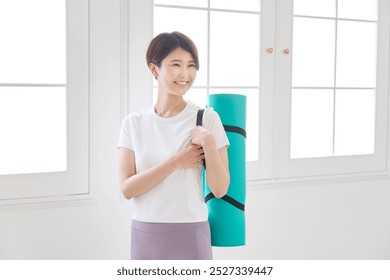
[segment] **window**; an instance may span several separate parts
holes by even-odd
[[[279,149],[276,157],[279,164],[278,177],[293,177],[376,172],[386,171],[387,147],[387,111],[389,47],[389,36],[388,1],[351,1],[347,0],[325,1],[285,0],[279,11],[279,23],[280,45],[283,50],[290,50],[290,54],[279,55],[277,63],[278,82],[275,92],[285,102],[280,102],[280,114],[276,116],[277,145]]]
[[[143,54],[152,35],[177,30],[189,35],[199,48],[201,67],[192,91],[188,93],[188,98],[201,106],[205,105],[208,94],[229,92],[244,94],[248,97],[247,112],[247,168],[249,180],[267,180],[324,176],[379,173],[386,170],[387,148],[387,132],[389,68],[389,2],[384,0],[372,1],[329,0],[227,1],[210,0],[198,1],[150,0],[144,9],[153,9],[153,22],[143,18],[142,26],[147,25],[148,40],[143,40]]]
[[[33,1],[32,0],[0,1],[0,34],[2,41],[0,48],[0,177],[0,202],[6,204],[15,199],[28,199],[88,193],[88,125],[89,67],[88,62],[89,6],[88,1],[42,0]]]

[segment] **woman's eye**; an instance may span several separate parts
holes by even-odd
[[[195,67],[195,64],[190,64],[189,67]]]
[[[173,66],[177,67],[181,67],[180,66],[179,64],[173,64]]]

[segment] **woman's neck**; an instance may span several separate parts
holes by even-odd
[[[161,117],[166,118],[172,117],[180,113],[186,106],[186,102],[182,97],[172,98],[163,98],[159,96],[156,103],[154,107],[154,109],[157,115]]]

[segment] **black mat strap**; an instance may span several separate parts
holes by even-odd
[[[197,113],[196,126],[202,126],[203,122],[203,119],[204,109],[199,109]],[[203,160],[203,164],[204,168],[206,168],[206,164],[205,160]]]
[[[199,111],[198,109],[197,115],[196,126],[202,126],[203,120],[204,109],[200,109]]]
[[[241,134],[245,139],[246,137],[246,132],[245,130],[241,128],[236,126],[224,125],[223,126],[226,132],[231,132]]]
[[[221,198],[221,199],[230,204],[243,211],[245,211],[245,205],[239,202],[231,197],[227,195],[226,195]],[[216,198],[215,197],[213,193],[209,193],[205,198],[205,203],[206,203],[210,200],[214,198]]]

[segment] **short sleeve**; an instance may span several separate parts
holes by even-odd
[[[208,129],[209,129],[214,136],[217,144],[217,148],[219,149],[226,146],[229,146],[229,141],[220,118],[217,112],[214,111],[213,108],[210,107],[205,110],[204,117],[204,123],[203,125]]]
[[[119,135],[119,141],[117,147],[124,147],[133,150],[133,147],[131,133],[131,119],[132,119],[131,115],[128,115],[128,116],[124,118],[121,124],[121,127]]]

